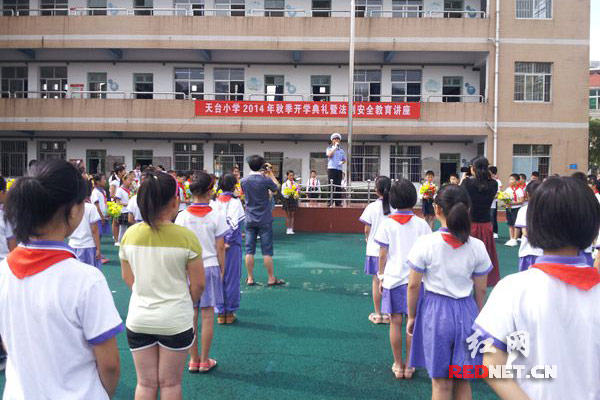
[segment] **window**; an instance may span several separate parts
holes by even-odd
[[[134,15],[153,15],[153,0],[134,0]]]
[[[282,95],[284,92],[284,75],[265,75],[264,93],[269,94],[265,98],[266,101],[284,101],[284,96],[275,96],[276,93]]]
[[[422,73],[420,70],[392,70],[392,102],[420,102]]]
[[[153,73],[133,73],[134,81],[134,94],[136,99],[153,99]]]
[[[600,110],[600,88],[595,88],[597,89],[592,89],[590,90],[589,109],[592,110]]]
[[[443,86],[442,90],[443,98],[443,102],[461,102],[461,97],[459,97],[462,93],[462,77],[443,77]]]
[[[1,97],[5,98],[9,97],[9,93],[13,96],[23,98],[27,97],[26,91],[28,90],[28,71],[27,67],[1,67]]]
[[[245,16],[245,0],[215,0],[215,8],[219,10],[224,10],[222,11],[218,11],[216,14],[220,16]]]
[[[381,93],[381,70],[356,70],[354,74],[354,87],[355,101],[374,102],[379,102]]]
[[[27,168],[27,141],[13,141],[5,140],[0,142],[0,175],[6,177],[13,177],[25,175]]]
[[[310,166],[310,170],[315,170],[318,176],[327,176],[327,165],[328,159],[324,151],[322,152],[310,152],[310,160],[309,164]],[[326,178],[324,182],[328,181]]]
[[[88,90],[96,92],[107,92],[107,73],[88,73]],[[91,98],[106,98],[106,93],[90,93],[89,96]]]
[[[25,16],[29,15],[29,0],[4,0],[2,9],[3,11],[2,16]]]
[[[551,102],[551,96],[552,68],[552,63],[520,62],[515,62],[515,93],[514,97],[515,101],[534,102]]]
[[[315,17],[330,17],[331,15],[332,1],[330,0],[312,0],[312,16]]]
[[[175,68],[174,74],[175,92],[180,93],[185,93],[186,97],[190,96],[194,99],[203,99],[204,87],[204,68]],[[183,95],[177,93],[176,98],[179,99],[184,99]]]
[[[204,160],[203,145],[200,143],[174,143],[174,164],[175,170],[186,171],[195,171],[204,169]]]
[[[352,181],[360,181],[375,180],[378,175],[379,177],[380,161],[380,146],[374,145],[352,145],[351,176]]]
[[[107,0],[87,0],[87,7],[89,8],[96,9],[98,10],[89,10],[87,15],[103,16],[107,15]]]
[[[513,172],[530,176],[532,172],[537,171],[540,173],[540,178],[543,179],[549,176],[550,172],[550,163],[551,159],[550,155],[551,149],[551,145],[525,145],[515,144],[513,147]]]
[[[41,12],[41,16],[62,15],[68,15],[68,0],[41,0],[40,4]]]
[[[423,0],[392,0],[392,9],[393,13],[392,16],[396,18],[418,18],[422,17],[423,5]]]
[[[462,10],[463,12],[463,0],[444,0],[444,12],[445,10],[444,17],[447,18],[463,18]]]
[[[236,166],[240,167],[240,172],[242,172],[244,161],[244,145],[241,143],[214,143],[214,173],[216,176],[220,176],[231,171],[235,165]]]
[[[382,11],[382,0],[356,0],[356,4],[355,13],[356,17],[363,17],[380,16],[376,12],[373,16],[373,11]]]
[[[215,68],[214,73],[214,82],[215,86],[216,100],[231,100],[240,101],[244,99],[244,69],[224,68]],[[218,95],[222,93],[224,95]]]
[[[328,96],[330,93],[331,80],[331,76],[327,75],[315,75],[311,77],[311,84],[313,97],[312,98],[313,101],[330,101],[330,97]]]
[[[134,165],[138,163],[140,164],[142,168],[146,166],[154,164],[153,163],[153,150],[135,150],[135,148],[132,152],[132,156],[133,164]]]
[[[421,146],[401,145],[392,145],[390,156],[390,177],[393,179],[397,179],[404,178],[416,183],[420,182],[421,178],[422,159],[421,158]]]
[[[42,92],[42,98],[64,98],[68,89],[67,80],[67,67],[40,67],[40,87]]]
[[[552,0],[516,0],[516,19],[552,19]]]
[[[189,15],[198,16],[204,16],[205,0],[174,0],[174,6],[177,11],[177,15],[186,15],[186,11]]]
[[[38,160],[59,159],[66,160],[66,141],[38,141]]]
[[[273,173],[280,183],[284,182],[283,181],[283,166],[284,152],[265,152],[264,154],[265,162],[270,163],[273,168]],[[296,171],[297,174],[300,171]]]
[[[285,8],[285,0],[264,0],[265,16],[272,17],[283,17]]]
[[[108,171],[106,171],[106,150],[86,150],[86,169],[89,174],[103,174]]]

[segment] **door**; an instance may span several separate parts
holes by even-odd
[[[87,158],[86,168],[89,174],[103,173],[107,172],[105,164],[106,160],[106,150],[86,150],[86,160]]]
[[[138,163],[141,165],[142,169],[146,166],[152,165],[153,163],[153,150],[133,150],[133,158],[132,156],[134,166]]]
[[[441,153],[440,156],[440,182],[444,183],[448,182],[451,174],[457,174],[459,169],[460,161],[460,154],[450,153]]]

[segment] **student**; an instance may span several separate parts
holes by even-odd
[[[99,232],[100,236],[102,236],[106,227],[107,227],[108,217],[106,210],[107,210],[107,198],[105,189],[106,183],[106,177],[102,174],[94,174],[92,178],[93,187],[90,199],[90,203],[95,206],[98,213],[101,219],[99,223]]]
[[[117,191],[121,185],[122,178],[126,174],[125,167],[115,162],[114,168],[109,178],[109,193],[111,201],[115,201],[115,198]],[[115,218],[112,222],[112,231],[114,240],[116,246],[119,241],[119,233],[120,227],[119,220]]]
[[[515,227],[522,229],[522,237],[519,252],[519,271],[524,271],[530,268],[535,263],[537,258],[543,255],[543,250],[532,246],[527,238],[527,226],[526,222],[527,220],[528,204],[526,204],[519,209],[517,217],[515,221]],[[527,196],[530,200],[542,182],[533,180],[526,187]]]
[[[449,179],[449,184],[454,184],[458,185],[460,182],[458,175],[455,173],[451,173]]]
[[[116,202],[122,206],[121,215],[118,220],[119,222],[119,240],[120,240],[128,228],[129,226],[129,219],[127,206],[131,197],[132,197],[132,192],[130,188],[134,178],[134,174],[131,172],[123,176],[122,182],[116,193],[114,197]],[[119,242],[114,244],[119,247]]]
[[[540,175],[538,171],[533,171],[531,175],[531,177],[530,182],[535,181],[540,181]]]
[[[525,174],[519,174],[519,186],[524,192],[528,182],[527,181],[527,175]]]
[[[430,170],[425,173],[425,183],[431,187],[430,191],[422,194],[422,210],[424,217],[426,221],[429,225],[431,229],[433,229],[435,220],[435,213],[433,208],[433,204],[435,193],[437,189],[433,181],[435,175],[433,171]]]
[[[236,318],[235,312],[239,309],[241,293],[240,284],[242,260],[242,236],[243,224],[245,217],[243,206],[240,199],[235,196],[235,189],[237,180],[233,174],[225,174],[219,181],[219,188],[222,193],[218,197],[215,203],[226,222],[229,227],[229,232],[224,236],[225,244],[225,273],[223,279],[223,301],[217,303],[217,308],[218,316],[217,320],[219,324],[231,324],[235,322]]]
[[[308,204],[315,205],[315,200],[320,198],[321,189],[321,185],[320,181],[317,176],[317,172],[315,170],[311,170],[310,177],[306,186],[307,195],[310,200]]]
[[[0,262],[4,260],[9,253],[11,251],[15,248],[17,244],[11,225],[5,221],[4,214],[4,204],[7,193],[6,189],[7,187],[6,181],[4,177],[0,176]]]
[[[525,357],[518,349],[510,353],[513,365],[523,365],[523,374],[512,379],[486,379],[488,383],[501,399],[555,400],[570,399],[597,399],[600,395],[600,381],[597,374],[600,369],[600,338],[598,331],[600,316],[597,309],[600,302],[600,275],[597,270],[586,265],[584,257],[578,256],[579,252],[589,246],[597,235],[600,227],[600,206],[585,184],[571,177],[553,177],[546,180],[534,193],[528,206],[527,219],[527,229],[528,239],[532,246],[543,249],[544,253],[529,270],[508,276],[501,280],[492,292],[485,306],[476,320],[473,328],[480,334],[479,339],[493,341],[493,347],[484,354],[483,365],[507,365],[509,340],[517,334],[527,332],[528,351]],[[559,375],[553,379],[529,379],[527,372],[538,365],[557,365]]]
[[[524,191],[520,188],[519,183],[520,178],[519,174],[511,174],[509,178],[509,187],[504,191],[511,198],[511,203],[506,208],[506,213],[507,223],[509,227],[510,239],[504,244],[510,247],[516,247],[518,244],[517,240],[519,231],[515,226],[516,218],[519,210],[524,202],[525,196]]]
[[[209,357],[214,331],[214,311],[217,304],[223,302],[222,281],[225,265],[225,249],[224,236],[228,233],[229,228],[223,215],[216,210],[216,204],[209,204],[214,182],[213,178],[207,173],[203,171],[197,171],[190,187],[193,198],[192,204],[185,210],[178,215],[175,224],[188,228],[196,235],[202,248],[202,256],[205,274],[205,289],[199,303],[194,305],[194,328],[197,328],[199,314],[198,309],[200,307],[202,320],[201,329],[201,355],[198,354],[198,342],[197,335],[190,350],[189,372],[195,373],[200,372],[204,373],[210,371],[217,365],[217,361]]]
[[[186,189],[184,184],[186,180],[186,172],[182,171],[177,171],[175,175],[176,175],[176,179],[178,184],[179,201],[179,212],[183,211],[188,205],[190,201],[188,197]]]
[[[454,392],[454,399],[471,398],[471,389],[468,380],[449,379],[449,365],[481,365],[481,356],[471,359],[466,340],[473,333],[468,327],[472,325],[485,300],[488,273],[492,270],[492,265],[484,244],[478,239],[468,236],[471,230],[469,213],[470,201],[466,190],[459,186],[449,185],[441,189],[435,200],[435,214],[442,227],[438,232],[418,238],[408,256],[408,262],[412,269],[410,273],[408,287],[408,310],[407,333],[413,336],[410,356],[412,367],[425,367],[432,379],[432,399],[451,399]],[[418,298],[422,280],[424,284],[425,292],[421,299]]]
[[[102,260],[99,229],[98,223],[101,219],[95,206],[87,201],[84,204],[84,212],[81,221],[75,230],[70,235],[68,245],[73,248],[78,260],[86,264],[99,268],[102,266]],[[91,184],[87,183],[91,195]]]
[[[120,377],[120,363],[116,335],[124,329],[105,278],[99,270],[77,260],[73,251],[64,241],[78,226],[84,212],[84,200],[87,195],[88,186],[74,166],[64,160],[47,160],[36,163],[29,175],[18,179],[10,188],[5,206],[6,219],[14,228],[16,239],[21,243],[0,265],[0,335],[9,354],[4,392],[5,399],[108,399],[114,395]]]
[[[364,229],[366,245],[366,256],[364,266],[364,274],[372,276],[372,294],[374,309],[374,313],[371,313],[368,318],[373,324],[390,323],[390,319],[389,315],[382,315],[381,308],[381,302],[380,283],[378,278],[380,247],[375,240],[375,238],[381,223],[391,212],[389,200],[389,194],[391,186],[391,179],[385,176],[379,176],[375,182],[375,188],[378,199],[367,206],[358,220],[365,225]]]
[[[137,376],[135,399],[156,399],[160,390],[160,399],[183,399],[181,382],[188,349],[194,344],[195,330],[193,323],[194,305],[200,300],[204,287],[205,276],[202,260],[202,249],[195,234],[188,229],[171,223],[178,212],[178,193],[176,180],[167,174],[159,173],[145,179],[138,193],[138,201],[144,222],[132,226],[123,236],[119,253],[123,279],[132,292],[126,322],[128,344],[132,354]]]
[[[295,182],[295,176],[294,171],[290,170],[285,173],[287,178],[282,186],[281,190],[283,197],[283,209],[286,214],[286,220],[287,234],[291,235],[295,234],[294,230],[295,214],[298,207],[299,187]]]
[[[391,315],[390,341],[394,359],[392,370],[397,379],[411,379],[415,369],[410,367],[409,357],[411,344],[411,338],[406,336],[406,362],[403,362],[402,351],[402,328],[403,316],[407,316],[407,287],[410,268],[406,262],[406,258],[416,240],[421,236],[431,234],[431,227],[422,219],[414,216],[413,209],[417,201],[417,193],[413,184],[402,177],[392,185],[389,194],[390,204],[396,211],[390,214],[388,218],[383,218],[375,236],[375,242],[380,245],[378,274],[382,296],[382,313]]]
[[[497,198],[492,202],[491,211],[490,209],[491,214],[491,218],[493,230],[493,238],[498,240],[498,223],[497,216],[498,206],[498,202]],[[496,180],[498,187],[498,193],[502,192],[503,190],[502,182],[499,180],[497,175],[498,171],[496,166],[490,166],[489,169],[492,179]]]
[[[131,197],[127,205],[128,215],[128,224],[131,225],[144,221],[137,201],[138,196],[137,193]],[[151,166],[146,168],[144,173],[142,175],[140,181],[140,185],[147,177],[152,178],[157,171]]]

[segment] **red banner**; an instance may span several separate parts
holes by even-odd
[[[318,102],[296,101],[226,101],[196,100],[195,115],[200,116],[272,117],[309,118],[346,118],[348,114],[348,104],[344,102]],[[381,119],[420,119],[420,103],[358,102],[354,104],[353,117],[358,118]]]

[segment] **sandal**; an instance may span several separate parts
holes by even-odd
[[[233,313],[229,314],[228,313],[225,317],[225,323],[228,324],[233,324],[236,320],[237,319],[235,314]]]
[[[384,324],[388,324],[389,326],[390,322],[390,315],[388,314],[383,314],[381,315],[382,317],[382,323]]]
[[[405,369],[395,363],[394,363],[391,368],[393,373],[394,373],[396,379],[404,379],[405,375]]]
[[[375,313],[371,313],[368,318],[371,323],[376,324],[382,324],[383,322],[382,316],[379,314]]]
[[[408,364],[406,364],[404,371],[404,378],[407,379],[412,379],[414,372],[415,374],[416,369],[413,367],[408,367]]]
[[[209,358],[209,361],[206,363],[199,363],[199,367],[198,372],[202,373],[206,373],[210,371],[217,366],[217,361]]]
[[[254,286],[257,284],[254,281],[250,282],[249,283],[249,278],[247,278],[246,281],[246,285],[249,286]]]
[[[188,365],[188,371],[191,373],[199,373],[200,363],[194,363],[190,361]]]
[[[272,287],[273,286],[277,286],[284,285],[287,283],[282,279],[275,278],[275,281],[271,283],[268,283],[268,286]]]
[[[226,314],[219,314],[217,318],[217,320],[218,324],[226,324],[227,316]]]

